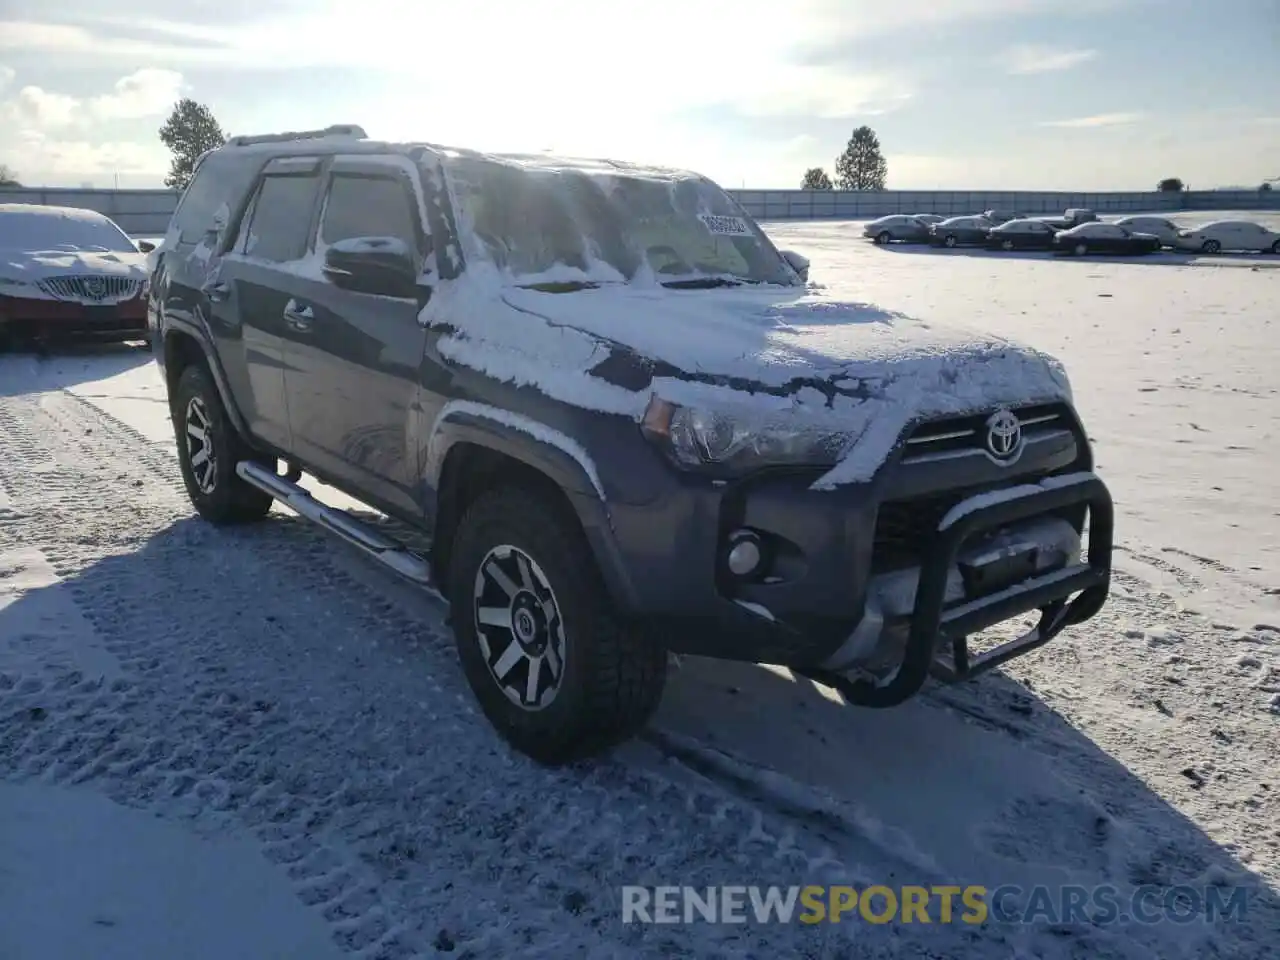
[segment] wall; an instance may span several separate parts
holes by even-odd
[[[0,203],[29,203],[86,208],[105,214],[116,222],[125,232],[137,237],[158,237],[164,234],[177,201],[178,194],[171,190],[97,190],[62,188],[12,188],[0,187]]]
[[[1245,210],[1280,209],[1280,192],[1238,191],[1095,193],[982,191],[886,191],[878,192],[729,190],[752,216],[761,220],[841,218],[846,219],[871,219],[895,213],[930,213],[949,216],[978,213],[991,209],[1036,215],[1060,213],[1069,208],[1089,208],[1100,214],[1194,210]]]
[[[779,190],[728,190],[753,216],[761,220],[839,218],[844,219],[870,219],[896,213],[972,214],[992,209],[1034,214],[1060,213],[1069,207],[1086,207],[1104,215],[1131,212],[1217,210],[1280,210],[1280,191],[1209,191],[1170,193],[1092,193],[969,191],[898,191],[864,192]],[[127,232],[135,236],[159,236],[164,234],[178,195],[171,190],[95,190],[48,188],[0,188],[0,203],[37,203],[90,208],[110,216]]]

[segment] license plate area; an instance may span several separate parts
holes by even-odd
[[[1039,549],[1034,546],[1027,546],[989,558],[978,558],[958,563],[966,597],[971,599],[987,595],[1009,587],[1027,579],[1036,574],[1039,560]]]
[[[93,305],[84,307],[83,317],[86,324],[93,326],[113,324],[117,319],[119,311],[115,305]]]

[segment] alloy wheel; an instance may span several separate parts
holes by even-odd
[[[565,633],[558,601],[544,572],[528,554],[510,544],[491,548],[479,566],[474,582],[473,611],[476,634],[483,657],[492,677],[507,698],[514,704],[527,711],[539,711],[550,705],[559,691],[565,673]]]
[[[211,418],[202,397],[194,396],[188,402],[185,414],[186,445],[189,465],[197,487],[202,494],[211,494],[217,486],[217,463]]]

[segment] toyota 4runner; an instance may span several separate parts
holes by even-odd
[[[808,281],[805,257],[778,249],[733,198],[698,174],[614,162],[490,155],[429,145],[376,143],[349,124],[316,131],[236,138],[203,156],[153,260],[147,323],[166,379],[184,483],[197,512],[218,525],[262,519],[276,499],[446,600],[463,672],[486,716],[513,746],[547,764],[585,757],[634,735],[662,696],[668,652],[778,664],[836,688],[852,704],[890,708],[916,694],[929,676],[954,683],[1034,649],[1100,610],[1109,589],[1113,512],[1060,364],[1028,347],[830,298]],[[379,520],[326,506],[298,485],[304,472],[368,505]],[[979,651],[969,638],[1030,613],[1039,622]]]

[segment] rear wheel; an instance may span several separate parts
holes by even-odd
[[[513,747],[541,763],[556,765],[592,756],[632,737],[644,726],[659,702],[665,681],[666,653],[662,646],[621,620],[614,611],[588,545],[573,517],[545,497],[521,488],[505,487],[480,495],[460,521],[447,576],[455,640],[466,678],[487,719]]]
[[[181,471],[188,495],[197,511],[205,519],[220,525],[247,522],[262,519],[270,510],[273,497],[243,481],[235,472],[236,464],[242,460],[259,458],[247,446],[231,424],[216,388],[207,370],[200,364],[193,364],[182,370],[173,398],[173,417]]]

